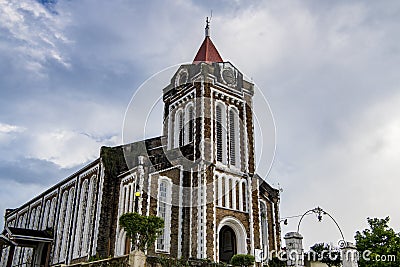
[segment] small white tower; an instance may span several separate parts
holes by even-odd
[[[287,256],[287,266],[295,266],[297,267],[304,266],[303,246],[302,242],[303,238],[300,233],[296,232],[289,232],[284,237],[286,245],[287,251],[286,250]]]

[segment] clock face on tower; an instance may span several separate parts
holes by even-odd
[[[222,77],[225,83],[229,85],[234,85],[236,82],[236,78],[234,73],[232,69],[230,68],[224,68],[222,72]]]

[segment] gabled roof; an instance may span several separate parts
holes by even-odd
[[[48,231],[28,229],[9,227],[7,225],[0,236],[0,244],[11,245],[15,245],[23,247],[26,246],[34,246],[40,243],[49,243],[53,242],[53,238],[52,234]]]
[[[216,48],[211,40],[209,36],[206,36],[195,57],[193,61],[194,65],[200,62],[205,62],[209,63],[216,62],[223,62],[223,60]]]
[[[6,227],[4,231],[3,230],[3,234],[7,235],[7,234],[11,237],[15,238],[18,237],[18,238],[25,237],[33,238],[46,239],[52,240],[52,236],[47,232],[46,231],[29,229],[21,228],[10,227]]]
[[[0,234],[0,247],[4,245],[9,246],[7,245],[12,245],[16,246],[17,244],[5,236],[6,235]]]

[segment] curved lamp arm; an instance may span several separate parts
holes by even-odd
[[[340,233],[343,241],[345,241],[345,239],[342,231],[335,219],[328,213],[321,208],[319,207],[312,209],[307,211],[302,215],[298,224],[297,232],[299,233],[300,227],[300,225],[302,221],[303,217],[311,213],[319,214],[318,215],[318,220],[321,221],[322,219],[322,215],[328,215],[333,221],[336,225],[339,230]]]

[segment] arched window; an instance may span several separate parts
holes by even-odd
[[[267,211],[266,204],[262,201],[260,201],[260,208],[261,226],[261,230],[262,244],[262,248],[264,252],[264,255],[269,255],[268,250],[268,228]]]
[[[172,111],[171,109],[168,115],[168,149],[171,149],[175,147],[174,140],[175,136],[174,131],[175,133],[174,121],[174,117],[172,115]]]
[[[223,162],[222,161],[222,109],[220,105],[217,105],[216,110],[216,135],[217,143],[216,141],[217,147],[217,161]]]
[[[232,178],[226,177],[225,178],[225,186],[224,195],[225,203],[224,207],[229,208],[230,208],[230,196],[231,198],[230,193],[231,193],[230,189],[231,181],[230,183],[231,179]]]
[[[23,216],[25,215],[19,215],[17,226],[17,227],[22,228],[23,222]]]
[[[187,104],[185,112],[185,144],[187,144],[193,142],[194,138],[194,110],[193,105],[194,104],[191,103]]]
[[[67,207],[64,224],[63,231],[62,241],[61,244],[60,257],[59,261],[64,261],[66,260],[68,244],[69,244],[69,239],[70,235],[69,234],[70,232],[72,212],[73,207],[74,191],[74,187],[69,190],[68,196],[68,200]]]
[[[223,187],[222,189],[223,183],[223,177],[221,176],[216,176],[217,179],[216,179],[218,183],[217,185],[218,189],[217,188],[218,196],[218,206],[222,206],[223,194]]]
[[[79,258],[82,254],[82,244],[85,220],[85,216],[86,210],[88,203],[87,198],[88,200],[88,179],[85,179],[83,183],[82,184],[79,201],[80,201],[79,209],[78,214],[78,218],[76,230],[76,235],[74,247],[74,255],[73,253],[74,258]]]
[[[234,208],[233,203],[233,192],[234,184],[234,180],[235,179],[231,178],[229,180],[228,191],[229,189],[229,204],[228,208],[232,208],[232,209]]]
[[[238,183],[236,178],[233,178],[232,181],[232,209],[236,210],[237,208],[237,185]]]
[[[23,221],[22,219],[22,224],[23,228],[26,228],[28,217],[28,212],[26,212],[25,214],[24,212]]]
[[[4,247],[1,253],[3,254],[0,257],[2,259],[4,259],[1,265],[0,266],[2,267],[6,267],[6,260],[4,260],[8,258],[9,248],[10,247]]]
[[[44,214],[42,218],[42,230],[45,230],[47,228],[49,220],[50,220],[49,215],[50,214],[51,200],[47,200],[45,203],[45,207]]]
[[[189,142],[192,142],[194,138],[194,111],[192,106],[190,107],[188,113],[189,111]]]
[[[129,187],[130,186],[126,185],[124,187],[124,213],[127,213],[128,212],[129,202]]]
[[[248,182],[244,181],[241,183],[242,191],[242,206],[243,204],[242,209],[243,211],[247,211],[247,204],[248,206],[247,199],[247,183]]]
[[[159,179],[158,201],[158,205],[157,216],[163,218],[164,222],[164,228],[161,235],[160,234],[157,240],[157,245],[156,249],[160,251],[169,252],[170,238],[171,203],[171,182],[166,179]]]
[[[36,209],[35,217],[34,218],[34,222],[33,229],[38,230],[39,230],[40,215],[41,213],[41,206],[38,206]]]
[[[55,197],[53,197],[51,201],[50,211],[49,220],[47,226],[48,227],[53,227],[53,226],[55,219],[55,215],[56,217],[55,213],[57,201],[57,198]]]
[[[28,228],[31,229],[35,228],[34,227],[36,216],[36,208],[33,208],[31,211],[30,217],[29,224]]]
[[[167,187],[166,182],[161,182],[159,188],[159,199],[158,216],[162,218],[164,221],[165,223],[166,217],[166,208],[167,210],[166,201]],[[165,228],[163,232],[160,236],[159,236],[157,244],[157,249],[161,250],[165,250]]]
[[[53,263],[57,263],[59,262],[60,250],[61,244],[63,240],[63,235],[65,219],[66,215],[67,205],[68,192],[69,191],[65,190],[62,196],[61,206],[60,211],[58,223],[57,232],[57,237],[56,244],[54,247],[54,251],[53,255],[54,255],[53,259]]]
[[[88,202],[86,211],[85,216],[84,229],[83,233],[82,246],[82,252],[85,257],[88,254],[91,235],[92,233],[93,220],[94,212],[93,214],[95,203],[94,204],[95,196],[96,187],[95,187],[97,179],[96,176],[92,176],[90,180],[88,198],[87,202]]]
[[[22,253],[21,253],[22,248],[17,246],[15,250],[15,253],[14,254],[12,266],[16,266],[19,265],[19,261]]]
[[[94,230],[95,218],[95,214],[97,202],[98,188],[98,179],[96,175],[93,175],[91,179],[92,186],[91,189],[91,203],[89,224],[89,228],[90,230],[88,240],[88,254],[90,251],[89,247],[90,243],[90,240],[92,240],[92,237],[94,233],[93,228]]]
[[[229,111],[229,152],[230,164],[234,166],[240,166],[240,162],[239,155],[240,157],[239,146],[240,148],[239,139],[239,125],[238,114],[236,109],[232,107]]]
[[[216,140],[216,159],[217,161],[225,164],[226,162],[226,113],[224,104],[220,103],[217,103],[215,113],[215,128],[216,134],[215,132]]]
[[[176,148],[180,146],[183,146],[184,138],[184,131],[183,127],[184,123],[184,119],[182,110],[180,110],[176,112],[175,116],[175,120],[174,124],[175,124],[174,143],[174,148]]]
[[[127,253],[126,249],[127,243],[126,233],[124,229],[122,228],[123,229],[119,229],[119,232],[117,236],[116,252],[116,256],[120,256],[125,255],[123,254],[129,254],[130,250],[130,248],[129,247],[129,252]]]
[[[179,131],[179,139],[178,137],[179,141],[177,142],[179,142],[179,146],[183,146],[184,136],[183,120],[183,116],[182,111],[179,115],[178,119]]]

